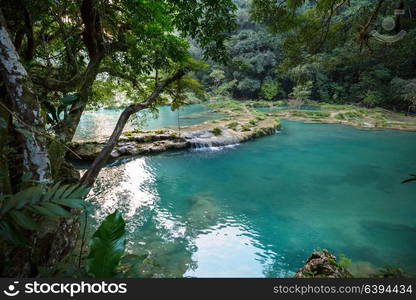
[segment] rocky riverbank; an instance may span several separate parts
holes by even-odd
[[[267,116],[250,109],[242,108],[241,110],[235,111],[230,110],[226,111],[227,117],[219,120],[206,121],[200,124],[184,127],[180,131],[169,129],[162,129],[145,131],[139,130],[125,131],[111,154],[112,159],[128,156],[157,153],[175,149],[225,146],[239,143],[259,137],[274,134],[280,127],[280,121],[274,115]],[[69,158],[73,159],[90,161],[95,159],[105,145],[105,141],[85,141],[83,142],[75,142],[70,145],[72,152],[68,152]]]
[[[345,107],[341,108],[335,109],[311,110],[295,110],[293,109],[274,112],[276,116],[282,119],[315,123],[340,124],[353,126],[353,127],[365,129],[389,129],[409,131],[416,131],[416,118],[380,109],[370,109],[350,107]]]

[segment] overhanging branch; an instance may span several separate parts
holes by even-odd
[[[81,184],[88,186],[92,186],[94,183],[100,171],[104,165],[107,161],[112,151],[116,145],[123,130],[131,115],[139,111],[149,107],[153,104],[168,85],[175,81],[180,79],[186,74],[187,70],[179,70],[178,72],[158,84],[150,96],[143,102],[138,103],[131,105],[124,109],[118,120],[116,125],[106,145],[99,154],[94,161],[88,170],[81,179]]]

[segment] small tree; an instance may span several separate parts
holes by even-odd
[[[280,88],[280,86],[278,82],[269,80],[264,82],[261,87],[261,96],[265,99],[269,101],[270,101],[275,97],[276,97],[279,92]]]
[[[383,98],[382,94],[379,92],[370,90],[366,92],[365,97],[363,100],[363,104],[367,107],[371,108],[376,106],[380,104],[382,102]]]
[[[310,98],[312,91],[312,81],[307,81],[304,83],[300,83],[294,87],[292,93],[289,94],[290,99],[289,100],[289,106],[294,107],[292,106],[299,107],[305,102],[310,100]]]
[[[219,69],[214,69],[210,74],[209,76],[211,79],[213,83],[213,88],[212,90],[216,93],[218,93],[218,89],[221,83],[221,82],[225,77],[225,73],[223,70]]]

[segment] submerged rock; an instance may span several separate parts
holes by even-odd
[[[314,251],[308,259],[303,267],[295,274],[294,278],[313,278],[317,277],[332,278],[348,278],[352,277],[351,273],[349,272],[343,267],[337,264],[336,257],[329,252],[329,251],[325,249],[321,251]]]

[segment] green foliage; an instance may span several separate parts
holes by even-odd
[[[42,231],[38,221],[41,216],[48,218],[73,217],[70,208],[82,209],[86,206],[83,200],[89,189],[79,185],[61,185],[59,182],[47,189],[42,185],[36,185],[25,189],[15,194],[0,195],[1,206],[0,213],[0,237],[8,242],[21,247],[28,247],[28,242],[24,236],[24,230],[35,231]]]
[[[215,109],[218,110],[228,110],[237,111],[243,109],[244,105],[244,104],[234,100],[229,100],[227,101],[219,101],[212,103],[209,104],[210,107]]]
[[[377,91],[367,91],[363,100],[363,104],[370,108],[381,104],[383,98],[381,93]]]
[[[305,101],[309,101],[311,96],[312,90],[312,81],[308,81],[304,83],[300,83],[294,87],[292,92],[290,94],[291,97],[297,100]]]
[[[93,235],[91,239],[89,247],[90,247],[89,254],[86,261],[86,270],[88,275],[94,277],[103,278],[114,277],[116,274],[116,269],[119,265],[125,250],[126,237],[125,223],[119,211],[116,211],[112,214],[107,216]]]
[[[238,82],[237,89],[238,90],[240,94],[250,96],[260,89],[260,81],[255,79],[245,78],[242,79],[242,80]]]
[[[227,124],[227,126],[230,130],[231,129],[235,130],[239,124],[238,122],[234,122]]]
[[[313,86],[310,97],[318,101],[341,103],[362,103],[368,107],[381,106],[389,109],[414,110],[416,106],[414,72],[411,66],[416,63],[416,57],[412,54],[416,46],[416,24],[412,19],[412,14],[406,13],[397,19],[395,31],[382,33],[393,35],[401,30],[405,30],[406,34],[402,40],[387,45],[372,38],[372,31],[385,31],[380,25],[384,17],[389,16],[398,5],[397,1],[309,1],[301,0],[285,1],[253,0],[249,14],[253,20],[267,26],[270,32],[281,38],[281,50],[284,54],[284,58],[278,66],[279,76],[289,79],[295,86],[312,80]],[[404,2],[405,10],[410,10],[415,1]]]
[[[210,74],[209,76],[212,80],[214,84],[214,85],[217,89],[221,81],[225,78],[225,74],[223,70],[219,69],[214,69]]]
[[[251,131],[251,130],[253,126],[252,124],[248,123],[244,124],[242,124],[241,127],[242,131]]]
[[[341,267],[345,268],[349,268],[352,264],[352,260],[347,257],[346,256],[346,255],[342,253],[338,255],[338,259],[337,264]]]
[[[267,81],[263,83],[261,87],[261,94],[263,98],[270,101],[274,99],[278,94],[280,88],[278,82],[271,81]]]
[[[240,99],[258,99],[265,96],[267,97],[270,93],[262,94],[261,89],[264,82],[278,82],[275,70],[280,60],[280,39],[268,33],[263,26],[256,25],[248,17],[249,2],[243,0],[234,2],[238,8],[237,13],[238,27],[237,31],[233,32],[230,39],[227,44],[227,49],[230,54],[230,59],[226,65],[213,64],[208,71],[196,74],[202,83],[206,86],[212,87],[213,85],[210,74],[214,71],[221,69],[224,76],[221,80],[217,94],[227,95]],[[265,88],[267,91],[267,83]]]
[[[223,133],[222,132],[221,128],[217,127],[214,127],[212,131],[215,136],[219,136]]]

